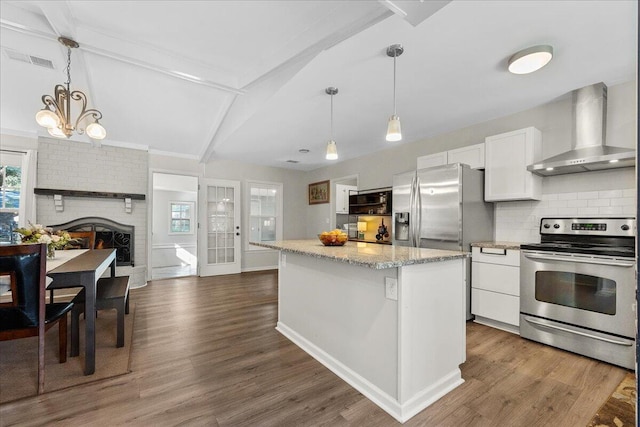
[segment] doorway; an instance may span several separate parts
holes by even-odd
[[[350,224],[349,209],[349,194],[358,191],[358,175],[352,175],[331,180],[332,189],[331,193],[335,195],[332,199],[333,207],[332,211],[333,215],[332,222],[332,228],[336,228],[344,230],[346,232],[356,229],[354,224]]]
[[[197,229],[198,177],[190,176],[153,172],[152,177],[152,213],[151,280],[197,275]]]

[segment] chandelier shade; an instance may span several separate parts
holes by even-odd
[[[103,114],[97,109],[87,109],[87,102],[86,95],[79,90],[70,91],[71,78],[70,74],[71,62],[71,49],[79,46],[76,41],[63,37],[57,38],[67,49],[67,82],[55,86],[53,96],[46,94],[41,97],[45,107],[36,113],[36,122],[47,129],[50,135],[59,138],[69,138],[75,132],[80,135],[86,133],[90,138],[100,140],[106,138],[106,130],[99,122]],[[72,116],[72,104],[75,108],[80,110],[74,120]],[[85,129],[83,123],[87,120],[93,120]]]

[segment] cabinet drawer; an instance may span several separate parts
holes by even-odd
[[[519,326],[519,297],[478,289],[472,289],[471,302],[472,310],[472,314],[495,320],[516,326]]]
[[[473,262],[471,268],[472,279],[471,287],[515,296],[519,296],[520,287],[519,286],[520,275],[519,267],[497,265],[493,264]]]
[[[473,262],[479,262],[513,266],[520,267],[520,251],[511,249],[502,249],[478,247],[472,247],[472,258]]]

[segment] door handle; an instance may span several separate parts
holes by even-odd
[[[524,257],[535,260],[552,261],[560,261],[580,263],[603,265],[626,267],[630,267],[634,266],[635,262],[633,261],[629,261],[602,259],[583,257],[563,256],[559,255],[549,256],[527,253],[524,253]]]
[[[626,346],[632,346],[634,342],[628,341],[624,341],[611,339],[583,332],[560,326],[547,323],[541,320],[536,320],[530,317],[526,316],[524,318],[527,322],[544,327],[551,329],[554,329],[590,338],[614,344]]]

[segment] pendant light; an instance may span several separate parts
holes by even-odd
[[[333,95],[338,94],[338,89],[333,87],[329,87],[324,91],[331,96],[331,128],[330,139],[327,144],[326,153],[326,160],[334,160],[338,159],[338,156],[336,143],[333,139]]]
[[[387,56],[393,57],[394,63],[393,95],[393,115],[389,118],[386,139],[386,140],[392,142],[399,141],[402,139],[401,126],[400,120],[396,113],[396,58],[403,53],[403,48],[401,44],[392,44],[387,49]]]

